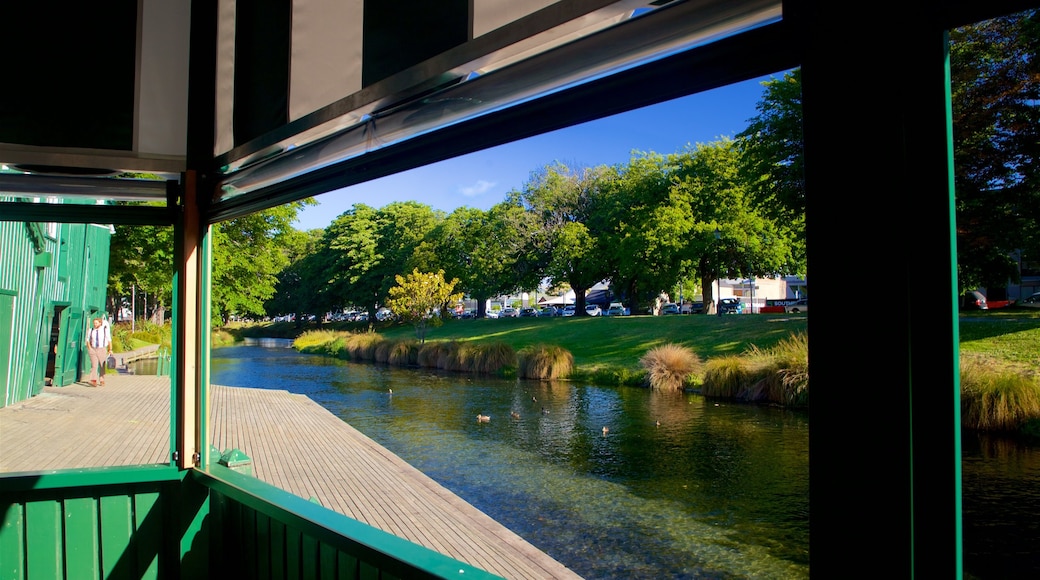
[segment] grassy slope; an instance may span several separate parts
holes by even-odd
[[[671,343],[688,346],[703,359],[723,355],[740,354],[753,344],[761,348],[768,348],[780,340],[805,331],[807,327],[807,315],[768,315],[744,316],[731,315],[722,317],[704,316],[660,316],[484,319],[447,321],[443,326],[427,330],[427,340],[470,340],[507,342],[516,350],[532,344],[552,344],[564,347],[573,354],[576,366],[590,372],[600,368],[621,366],[638,369],[640,357],[653,347]],[[414,329],[405,325],[378,331],[388,338],[414,338]]]
[[[637,370],[639,358],[649,349],[662,344],[677,343],[691,347],[703,360],[722,355],[741,354],[752,344],[765,350],[780,340],[807,330],[807,315],[764,314],[760,315],[696,316],[661,316],[542,318],[466,320],[449,320],[441,327],[428,329],[427,340],[474,340],[507,342],[516,349],[535,343],[557,344],[571,351],[577,366],[591,372],[600,368],[622,366]],[[965,356],[982,356],[1024,370],[1040,368],[1040,311],[1002,309],[962,315],[960,327],[960,349]],[[231,330],[237,336],[295,337],[304,331],[318,328],[317,324],[308,324],[299,329],[290,323],[259,325]],[[397,325],[388,327],[379,326],[374,329],[388,338],[402,339],[415,337],[413,326]],[[359,331],[367,329],[363,324],[324,324],[323,329]],[[857,314],[849,314],[850,329],[854,327]]]

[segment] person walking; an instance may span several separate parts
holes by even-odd
[[[105,373],[104,366],[107,362],[108,355],[111,354],[111,338],[100,317],[95,317],[92,323],[92,327],[88,333],[86,341],[91,368],[89,377],[90,381],[93,386],[104,386]],[[99,364],[101,369],[99,374]]]

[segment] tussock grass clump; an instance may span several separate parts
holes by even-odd
[[[769,349],[762,350],[752,345],[743,355],[721,357],[707,361],[701,391],[705,396],[727,398],[751,402],[765,402],[794,407],[809,407],[808,372],[808,342],[806,334],[802,333],[782,340]]]
[[[351,360],[360,361],[370,361],[375,360],[375,347],[384,340],[381,336],[375,333],[362,333],[351,335],[345,339],[345,349]]]
[[[973,430],[1009,432],[1017,431],[1027,424],[1040,419],[1040,384],[1034,376],[1005,369],[995,371],[985,368],[984,363],[978,360],[962,360],[960,369],[962,426]]]
[[[438,342],[425,342],[419,345],[417,356],[417,363],[420,367],[427,368],[437,368],[437,361],[439,357],[439,352],[442,347],[442,343]]]
[[[327,352],[329,345],[350,336],[349,332],[325,330],[311,330],[303,333],[293,341],[293,347],[303,352]]]
[[[388,354],[388,363],[395,366],[412,366],[417,364],[418,355],[420,344],[415,340],[402,340],[398,341],[393,341]]]
[[[425,368],[430,368],[444,370],[456,370],[459,363],[459,352],[461,343],[457,341],[437,341],[435,342],[425,342],[419,348],[417,355],[417,364]]]
[[[781,340],[771,348],[762,350],[752,345],[744,355],[749,367],[749,373],[755,380],[744,398],[753,401],[767,401],[788,406],[807,407],[809,394],[808,349],[808,339],[804,332]]]
[[[376,362],[385,364],[389,362],[390,352],[394,344],[394,341],[383,339],[374,344],[372,351],[373,360]]]
[[[518,378],[524,378],[544,380],[565,378],[571,374],[574,364],[573,355],[568,350],[556,345],[539,344],[523,348],[518,354]]]
[[[518,362],[517,355],[512,346],[501,342],[493,342],[474,345],[470,366],[472,372],[480,374],[497,374],[508,368],[515,368]]]
[[[742,357],[734,355],[709,359],[705,365],[703,381],[701,392],[705,397],[732,398],[737,398],[738,394],[751,382],[746,362]]]
[[[454,341],[442,343],[441,348],[437,351],[436,368],[443,370],[456,370],[458,364],[458,360],[460,355],[461,343]]]
[[[691,376],[701,371],[702,365],[701,359],[690,348],[676,344],[666,344],[652,349],[641,357],[640,363],[647,373],[647,379],[651,388],[658,389],[682,390],[684,385]]]

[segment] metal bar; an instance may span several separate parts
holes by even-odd
[[[168,226],[174,224],[174,214],[169,208],[154,206],[124,206],[11,202],[0,202],[0,221],[9,221],[73,223],[91,223],[121,225],[153,225]]]

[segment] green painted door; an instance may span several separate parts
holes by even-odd
[[[7,401],[11,398],[10,390],[15,386],[11,384],[12,370],[12,348],[15,295],[0,291],[0,398],[0,407],[5,406]]]
[[[58,348],[59,355],[56,362],[55,383],[60,386],[72,384],[79,378],[80,363],[82,354],[85,350],[84,342],[83,313],[72,308],[65,308],[62,312],[61,328],[59,333]],[[56,371],[61,368],[61,372]]]

